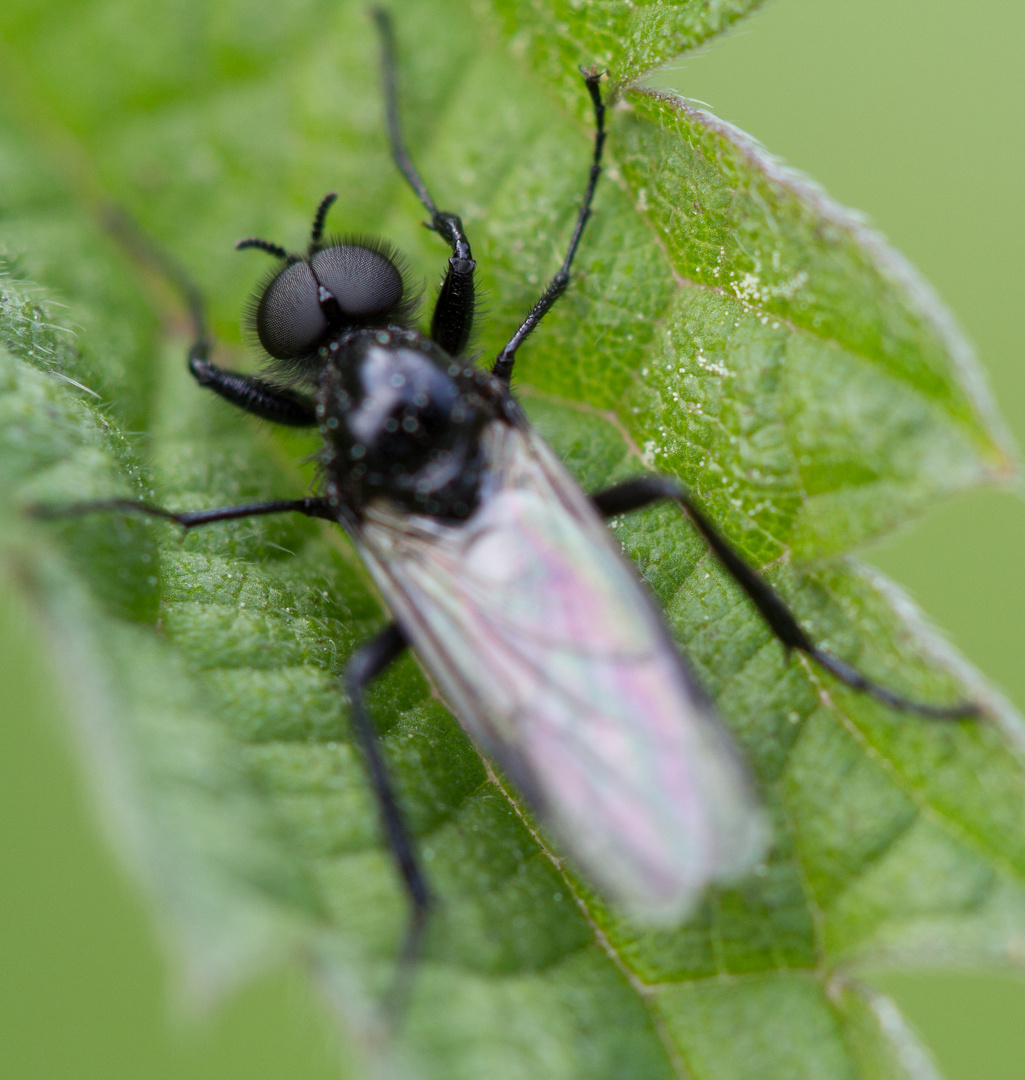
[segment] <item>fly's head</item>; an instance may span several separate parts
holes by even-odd
[[[479,438],[485,425],[497,415],[499,394],[490,375],[463,361],[455,360],[418,331],[392,326],[360,331],[328,346],[329,359],[321,374],[317,397],[317,418],[328,449],[326,463],[329,498],[357,510],[375,497],[387,498],[414,511],[444,518],[465,519],[476,506],[484,462]]]
[[[389,326],[412,327],[419,300],[418,292],[408,287],[403,259],[389,244],[375,237],[334,237],[322,240],[324,217],[335,197],[330,194],[319,206],[306,255],[291,254],[276,244],[253,238],[238,241],[236,249],[254,248],[267,252],[279,261],[254,294],[248,308],[246,322],[250,336],[255,338],[270,357],[276,374],[313,390],[328,357],[329,345],[363,329]]]

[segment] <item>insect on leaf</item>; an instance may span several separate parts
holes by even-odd
[[[1025,928],[1025,779],[1021,720],[926,627],[905,597],[846,553],[950,492],[1008,476],[1011,454],[969,350],[928,288],[874,233],[743,135],[691,104],[628,84],[741,17],[755,3],[570,4],[395,2],[409,148],[442,207],[462,214],[490,301],[476,347],[493,356],[542,288],[567,241],[587,167],[590,137],[576,64],[596,61],[610,69],[609,159],[571,289],[523,353],[516,387],[533,421],[588,491],[654,468],[680,476],[727,535],[789,600],[815,641],[905,695],[941,703],[967,694],[991,708],[985,723],[938,725],[895,714],[783,650],[674,506],[661,506],[612,523],[754,771],[774,832],[767,862],[736,887],[714,891],[680,929],[641,930],[610,909],[542,837],[512,791],[485,765],[409,656],[371,690],[388,760],[441,903],[401,1035],[384,1034],[370,1005],[389,983],[406,906],[374,812],[337,677],[345,658],[386,620],[352,547],[329,525],[273,518],[202,529],[182,542],[173,526],[115,516],[42,525],[25,519],[26,503],[131,494],[182,509],[304,494],[312,472],[296,462],[317,447],[307,436],[272,434],[201,392],[187,375],[179,302],[103,229],[109,202],[126,207],[204,286],[226,364],[256,364],[239,337],[238,315],[264,264],[231,246],[241,234],[297,245],[323,192],[338,189],[337,227],[389,237],[432,289],[447,255],[387,157],[372,29],[360,6],[190,0],[175,6],[8,3],[0,15],[0,242],[9,253],[0,277],[0,532],[6,565],[33,601],[110,837],[141,884],[192,993],[214,996],[258,966],[292,954],[311,959],[367,1076],[584,1078],[907,1077],[922,1053],[891,1003],[854,977],[867,963],[1007,960]]]

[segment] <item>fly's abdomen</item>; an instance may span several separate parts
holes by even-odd
[[[480,505],[466,522],[455,525],[412,516],[386,505],[369,507],[359,539],[368,563],[399,622],[467,731],[527,798],[558,843],[605,894],[635,916],[654,922],[678,921],[709,881],[728,879],[748,869],[761,853],[765,833],[747,778],[727,736],[684,667],[644,589],[616,549],[592,507],[536,435],[495,422],[485,435],[489,465]]]

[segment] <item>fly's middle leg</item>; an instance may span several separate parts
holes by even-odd
[[[419,956],[432,900],[413,840],[403,815],[384,761],[377,732],[366,705],[364,692],[367,685],[401,655],[408,643],[397,625],[393,623],[377,636],[359,648],[346,663],[342,680],[351,705],[354,729],[366,762],[384,833],[396,863],[411,905],[411,916],[399,957],[396,978],[387,1004],[390,1015],[396,1017],[401,1014],[412,971]],[[119,498],[58,506],[35,506],[28,509],[35,518],[48,519],[76,517],[99,512],[125,512],[158,517],[173,521],[187,530],[202,525],[285,512],[297,512],[309,517],[336,521],[335,513],[326,498],[310,497],[305,499],[279,500],[194,511],[176,512],[129,499]]]
[[[115,498],[60,505],[35,505],[27,508],[30,515],[43,520],[79,517],[94,513],[118,512],[157,517],[175,522],[187,530],[203,525],[286,512],[297,512],[309,517],[337,521],[336,514],[325,497],[308,497],[299,499],[274,500],[194,511],[173,511],[147,503],[125,498]]]
[[[663,500],[673,500],[683,509],[710,548],[755,606],[778,640],[787,648],[803,652],[845,684],[870,695],[893,709],[937,720],[955,720],[979,716],[982,710],[977,703],[965,701],[948,706],[939,706],[908,699],[873,681],[845,661],[817,647],[775,590],[752,569],[699,509],[686,489],[675,479],[659,476],[644,476],[618,484],[591,497],[594,504],[606,518],[627,513]]]

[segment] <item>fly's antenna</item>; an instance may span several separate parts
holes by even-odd
[[[320,244],[327,214],[330,208],[339,196],[335,190],[325,195],[318,206],[314,216],[311,230],[310,249],[311,254]]]
[[[318,247],[322,238],[326,217],[329,210],[338,197],[338,192],[330,192],[320,202],[315,213],[312,224],[309,251],[311,256]],[[250,237],[236,241],[235,250],[253,249],[262,250],[273,257],[293,263],[299,260],[298,256],[292,255],[279,245],[256,237]]]
[[[296,262],[296,257],[291,255],[281,246],[259,238],[249,237],[237,241],[234,246],[235,250],[255,249],[263,251],[276,258]]]

